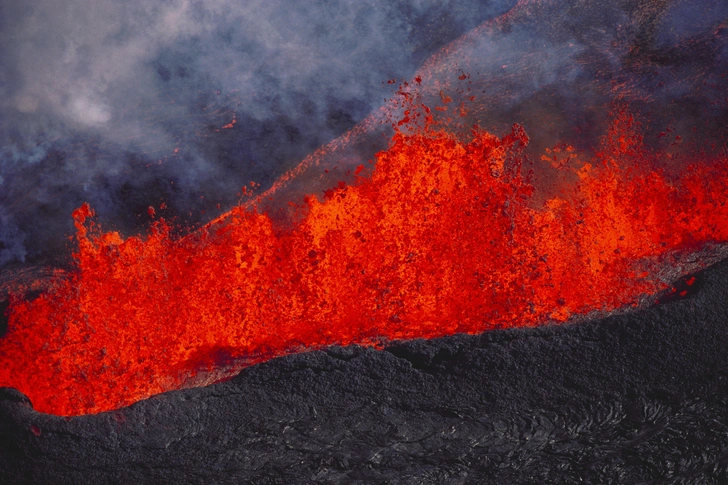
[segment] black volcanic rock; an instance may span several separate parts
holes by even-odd
[[[632,313],[579,324],[492,332],[477,336],[457,336],[433,340],[394,343],[382,351],[358,347],[336,348],[285,357],[245,369],[234,379],[206,387],[166,393],[114,412],[69,418],[36,413],[24,395],[12,389],[0,390],[0,484],[128,484],[468,483],[487,484],[597,483],[728,484],[728,260],[701,273],[702,289],[689,297]]]

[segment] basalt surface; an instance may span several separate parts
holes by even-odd
[[[463,483],[614,483],[715,484],[728,482],[728,260],[695,275],[700,289],[681,299],[665,298],[662,303],[640,311],[577,324],[494,331],[477,336],[461,335],[437,339],[392,343],[383,350],[358,347],[338,347],[283,357],[247,368],[227,382],[162,394],[116,411],[69,418],[37,413],[24,395],[10,388],[0,391],[0,483],[17,484],[148,484]]]

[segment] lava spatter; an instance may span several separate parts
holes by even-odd
[[[124,406],[157,393],[190,385],[190,376],[220,367],[234,368],[291,352],[334,344],[378,345],[387,340],[482,332],[491,329],[566,321],[579,315],[633,306],[667,287],[655,274],[667,254],[728,241],[728,207],[723,203],[728,179],[728,160],[698,160],[675,176],[650,167],[657,156],[642,143],[639,126],[626,110],[619,111],[596,154],[576,154],[571,148],[557,147],[545,155],[556,169],[568,172],[573,179],[542,205],[534,203],[534,187],[524,152],[529,136],[518,124],[501,138],[475,126],[468,134],[433,122],[429,111],[413,106],[408,121],[396,130],[388,149],[378,153],[372,175],[330,189],[322,200],[310,195],[295,226],[279,227],[267,214],[242,206],[190,236],[177,238],[163,219],[156,219],[148,236],[123,238],[119,233],[104,232],[87,204],[74,213],[77,247],[74,270],[32,301],[12,296],[7,335],[0,340],[0,386],[13,386],[29,396],[37,410],[62,415],[96,413]]]

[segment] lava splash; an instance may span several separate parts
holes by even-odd
[[[103,231],[88,204],[75,211],[76,239],[75,270],[33,301],[11,294],[8,331],[0,342],[0,386],[13,386],[29,396],[37,410],[60,415],[95,413],[118,408],[157,393],[190,385],[190,376],[217,368],[234,368],[300,350],[336,344],[380,345],[388,340],[439,336],[566,321],[580,315],[638,305],[666,286],[657,274],[670,255],[728,241],[728,208],[725,203],[728,159],[698,160],[677,175],[654,169],[652,162],[661,155],[647,150],[634,117],[624,110],[617,113],[597,152],[588,156],[566,146],[555,147],[543,156],[571,180],[542,204],[533,203],[535,190],[524,150],[530,139],[519,125],[500,138],[476,126],[466,133],[435,124],[425,106],[406,123],[418,129],[396,130],[388,149],[378,153],[372,175],[328,190],[323,200],[309,196],[296,226],[280,227],[266,214],[240,205],[225,218],[187,237],[174,237],[169,224],[159,219],[145,238]]]

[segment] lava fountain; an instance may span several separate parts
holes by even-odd
[[[724,199],[728,177],[728,160],[701,161],[676,178],[648,168],[651,156],[640,142],[638,127],[629,113],[618,113],[597,157],[577,167],[566,165],[578,178],[565,196],[550,198],[539,210],[528,207],[534,192],[521,154],[528,143],[527,133],[518,125],[501,138],[475,127],[465,140],[428,122],[415,134],[395,133],[389,148],[378,154],[373,176],[328,190],[324,202],[310,196],[301,222],[291,229],[277,227],[267,215],[240,206],[225,219],[185,238],[174,238],[163,219],[154,224],[150,236],[125,238],[100,228],[90,207],[84,205],[73,214],[77,229],[76,269],[50,291],[29,302],[15,295],[11,303],[9,329],[0,348],[3,362],[0,383],[22,390],[40,411],[68,415],[105,411],[182,385],[192,371],[241,359],[248,363],[291,352],[335,344],[376,345],[384,340],[483,332],[489,329],[567,321],[572,316],[638,305],[644,297],[666,288],[656,271],[671,253],[728,241],[728,211]],[[548,154],[557,165],[574,154],[566,146]]]
[[[684,256],[728,243],[728,208],[724,202],[728,181],[728,158],[716,151],[692,151],[675,171],[662,162],[673,155],[673,146],[644,142],[653,126],[643,121],[644,107],[623,94],[637,89],[603,91],[601,81],[583,92],[585,97],[605,96],[610,102],[603,127],[599,122],[589,136],[597,140],[589,151],[564,141],[546,146],[539,129],[553,130],[552,123],[511,126],[498,132],[483,127],[483,118],[504,119],[504,112],[488,111],[483,86],[471,83],[471,73],[448,68],[451,51],[474,46],[451,47],[402,88],[386,113],[389,124],[363,123],[389,135],[389,145],[371,161],[348,162],[342,182],[328,186],[322,199],[312,193],[300,204],[283,189],[297,177],[285,176],[279,184],[278,211],[268,211],[271,191],[251,199],[187,237],[176,237],[169,223],[158,218],[146,236],[127,237],[103,229],[88,204],[74,211],[77,246],[74,269],[33,300],[18,289],[10,297],[8,332],[0,341],[0,386],[16,387],[30,398],[36,410],[61,415],[96,413],[125,406],[154,394],[214,380],[250,364],[300,350],[350,344],[377,346],[394,339],[428,338],[502,328],[559,323],[653,303],[675,275],[708,264],[709,257],[689,267]],[[483,27],[490,37],[520,11]],[[309,160],[295,174],[328,169]],[[459,89],[434,72],[446,72],[465,84]],[[336,143],[345,147],[366,131],[361,129]],[[529,103],[525,95],[507,102]],[[329,146],[319,156],[335,152]]]

